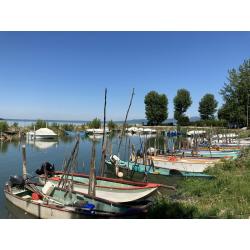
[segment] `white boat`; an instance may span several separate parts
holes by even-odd
[[[31,131],[26,134],[29,140],[30,139],[36,139],[40,140],[47,139],[55,139],[59,136],[52,130],[47,128],[41,128],[35,131]]]
[[[86,129],[86,134],[97,135],[99,135],[104,134],[105,131],[106,134],[110,133],[109,129],[107,127],[104,132],[104,130],[103,128],[102,128],[100,129]]]
[[[233,138],[237,138],[237,135],[234,133],[226,133],[228,134],[223,134],[213,135],[212,138],[213,140],[220,139],[224,139],[229,138],[227,139],[231,138],[229,139]]]
[[[189,136],[202,135],[206,134],[206,131],[202,130],[195,130],[191,131],[188,131],[187,134]]]
[[[146,128],[138,127],[140,128],[136,127],[132,127],[125,130],[128,132],[134,134],[134,133],[143,134],[155,134],[157,131],[154,129]]]
[[[214,166],[214,164],[220,161],[219,159],[199,159],[191,158],[193,159],[184,158],[173,156],[152,156],[152,159],[155,167],[163,168],[167,169],[174,170],[189,172],[193,172],[200,173],[202,172],[209,167]]]
[[[153,195],[160,186],[159,184],[151,183],[146,183],[134,182],[117,179],[101,177],[96,177],[96,197],[111,201],[111,202],[124,203],[134,202],[140,200],[145,199]],[[84,194],[88,194],[89,182],[89,176],[82,174],[75,173],[71,175],[70,174],[69,179],[73,176],[74,185],[73,186],[73,190]],[[52,174],[48,180],[50,182],[57,186],[62,176],[63,172],[56,172]],[[41,183],[45,184],[45,176],[41,174],[40,179]]]

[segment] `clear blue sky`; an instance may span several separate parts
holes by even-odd
[[[239,66],[244,60],[250,57],[250,32],[11,32],[0,32],[0,117],[9,118],[29,118],[87,120],[96,117],[102,117],[104,97],[104,88],[108,87],[108,119],[120,120],[124,118],[133,86],[136,93],[129,119],[144,118],[144,95],[151,90],[155,90],[168,96],[169,102],[169,118],[173,118],[173,99],[178,88],[187,88],[191,93],[193,104],[186,114],[193,116],[198,115],[198,104],[201,97],[208,92],[213,93],[221,105],[221,98],[218,92],[226,80],[228,69]]]

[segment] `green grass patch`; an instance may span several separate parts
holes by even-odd
[[[242,152],[242,156],[235,160],[225,161],[206,171],[209,174],[215,176],[215,178],[211,180],[195,179],[185,179],[178,184],[177,192],[174,197],[157,199],[149,212],[149,218],[250,218],[250,149],[247,149]]]

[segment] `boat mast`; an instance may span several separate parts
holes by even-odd
[[[104,122],[103,129],[104,129],[102,141],[102,155],[100,169],[100,176],[103,176],[104,174],[105,165],[106,151],[106,107],[107,101],[106,103],[107,99],[107,88],[105,88],[105,93],[104,110]]]

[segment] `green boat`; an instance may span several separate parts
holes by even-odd
[[[214,178],[213,176],[203,173],[180,171],[174,169],[170,169],[155,167],[147,165],[137,163],[133,162],[128,162],[122,161],[120,160],[118,165],[120,169],[124,170],[128,170],[132,172],[140,173],[148,175],[163,176],[169,177],[173,176],[182,177],[190,177],[203,178],[210,179]],[[113,163],[110,160],[105,162],[108,167],[115,167]]]

